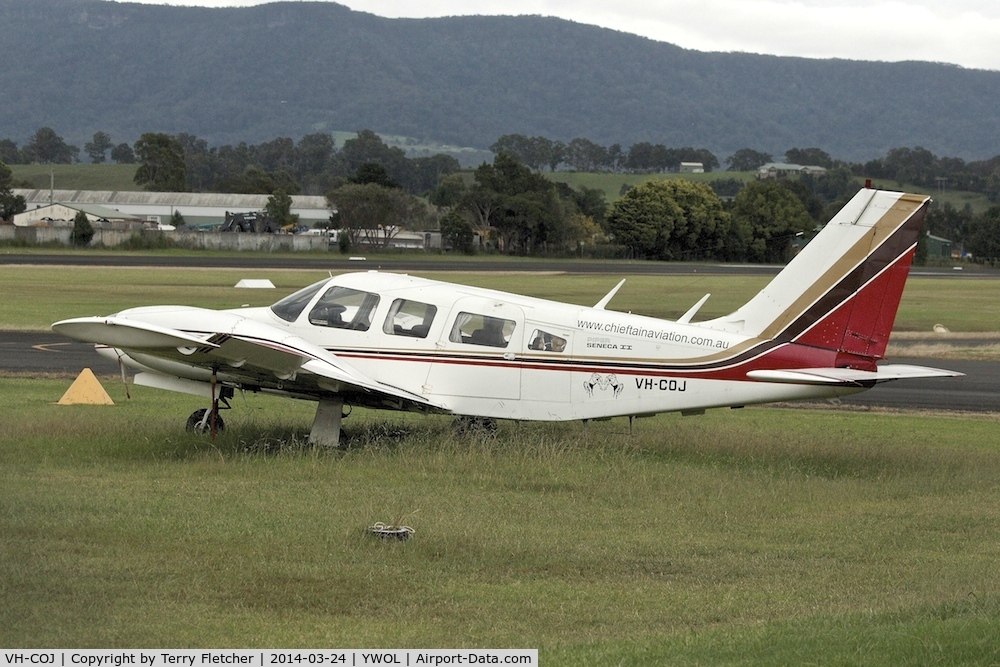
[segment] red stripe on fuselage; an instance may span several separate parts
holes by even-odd
[[[784,369],[801,368],[834,367],[838,359],[837,351],[790,343],[778,344],[766,342],[749,351],[740,355],[729,365],[715,363],[701,367],[682,367],[624,359],[617,361],[600,361],[569,357],[564,361],[534,361],[522,358],[511,360],[499,358],[468,357],[452,355],[442,356],[426,353],[408,354],[395,351],[391,353],[368,353],[356,350],[329,350],[339,358],[357,360],[475,366],[556,372],[609,373],[638,376],[747,381],[746,373],[752,370],[780,368]]]

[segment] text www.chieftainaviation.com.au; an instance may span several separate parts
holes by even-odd
[[[728,342],[713,337],[693,336],[660,329],[650,329],[629,324],[624,324],[578,320],[578,328],[585,330],[659,341],[716,349],[725,349],[729,347]],[[608,341],[609,345],[613,344]]]

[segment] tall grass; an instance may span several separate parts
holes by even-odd
[[[652,419],[587,424],[503,424],[495,438],[463,439],[453,435],[446,419],[358,411],[345,422],[350,437],[342,450],[316,450],[304,445],[312,405],[251,395],[226,414],[229,430],[215,441],[186,435],[181,424],[198,400],[137,387],[127,402],[120,387],[106,382],[116,407],[55,406],[65,381],[0,379],[12,418],[0,436],[0,643],[6,646],[147,646],[538,647],[546,664],[710,664],[731,663],[918,664],[954,662],[989,664],[1000,657],[1000,583],[995,574],[1000,468],[996,420],[772,409],[713,411],[697,419],[667,415]],[[364,533],[375,521],[410,524],[417,531],[409,542],[383,542]]]

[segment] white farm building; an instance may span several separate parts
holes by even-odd
[[[138,220],[169,224],[175,212],[180,212],[188,225],[220,223],[225,219],[227,212],[255,212],[264,210],[270,195],[203,193],[174,193],[131,191],[91,191],[81,190],[15,189],[13,194],[24,196],[27,204],[26,214],[36,209],[58,203],[78,210],[96,206],[116,213],[115,218]],[[298,214],[301,225],[312,227],[315,223],[328,221],[330,214],[325,196],[293,196],[291,213]]]

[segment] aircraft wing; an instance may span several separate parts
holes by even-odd
[[[111,317],[87,317],[61,321],[51,325],[54,331],[71,338],[120,349],[134,359],[163,374],[175,364],[216,372],[220,380],[254,389],[263,388],[300,396],[318,397],[341,394],[348,402],[375,407],[389,407],[427,412],[449,412],[446,408],[419,395],[372,379],[325,349],[274,327],[230,314],[213,311],[204,311],[216,331],[198,332],[184,331],[132,318]],[[156,360],[169,363],[166,367],[156,364]]]
[[[831,368],[767,369],[749,371],[746,376],[755,380],[780,383],[818,385],[869,386],[883,382],[900,379],[930,378],[937,377],[958,377],[965,374],[947,370],[920,366],[887,364],[878,366],[876,372],[856,370],[848,368]]]

